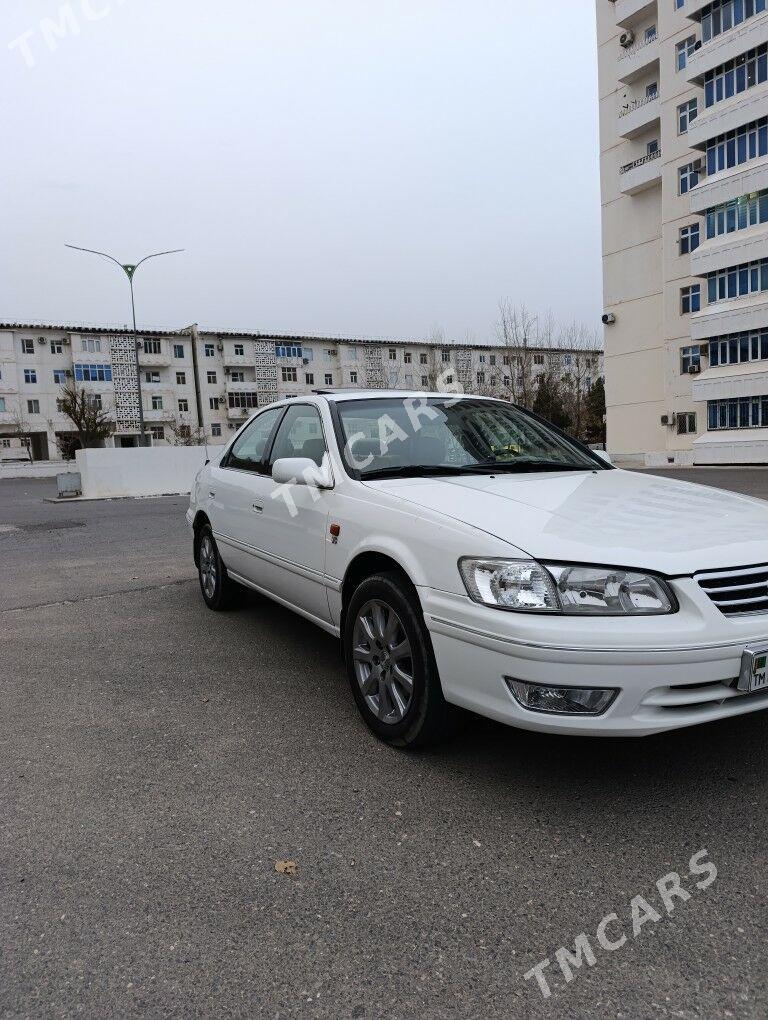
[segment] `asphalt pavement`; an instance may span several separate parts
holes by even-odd
[[[284,609],[253,595],[234,613],[212,614],[199,598],[181,497],[54,504],[44,502],[52,482],[0,481],[0,1016],[5,1017],[610,1017],[764,1017],[768,1011],[766,860],[768,712],[634,742],[533,735],[474,718],[445,746],[413,755],[392,750],[374,740],[357,716],[334,639]],[[768,497],[768,470],[693,472],[694,479]],[[583,932],[594,951],[565,981],[556,953]],[[667,912],[655,882],[677,871],[684,892]],[[705,849],[718,874],[705,888],[689,860]],[[549,998],[523,975],[548,957]],[[296,862],[296,875],[275,870],[280,861]]]

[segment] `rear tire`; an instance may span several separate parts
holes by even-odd
[[[358,709],[369,728],[382,740],[395,747],[411,749],[438,741],[449,735],[454,727],[456,712],[444,699],[430,638],[415,591],[397,573],[381,573],[363,580],[355,591],[347,608],[343,640],[349,680]]]
[[[199,533],[197,554],[199,582],[202,596],[207,607],[213,611],[224,611],[236,604],[240,591],[239,586],[229,578],[210,527],[206,523]]]

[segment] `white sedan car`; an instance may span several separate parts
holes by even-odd
[[[503,401],[451,394],[354,391],[287,399],[259,410],[195,479],[188,513],[203,598],[210,609],[223,609],[242,585],[262,593],[341,638],[353,696],[366,723],[381,738],[401,748],[425,743],[447,731],[456,705],[522,728],[572,734],[640,736],[768,707],[768,504],[754,498],[619,469],[536,416]]]

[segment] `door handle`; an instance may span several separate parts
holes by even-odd
[[[263,511],[263,507],[262,505],[257,503],[253,503],[252,506],[252,510],[257,513],[262,513]]]

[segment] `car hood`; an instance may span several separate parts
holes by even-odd
[[[440,513],[495,536],[536,558],[640,567],[670,574],[685,574],[703,570],[768,562],[768,502],[739,494],[649,474],[617,470],[590,472],[568,472],[380,480],[366,484],[418,506]]]

